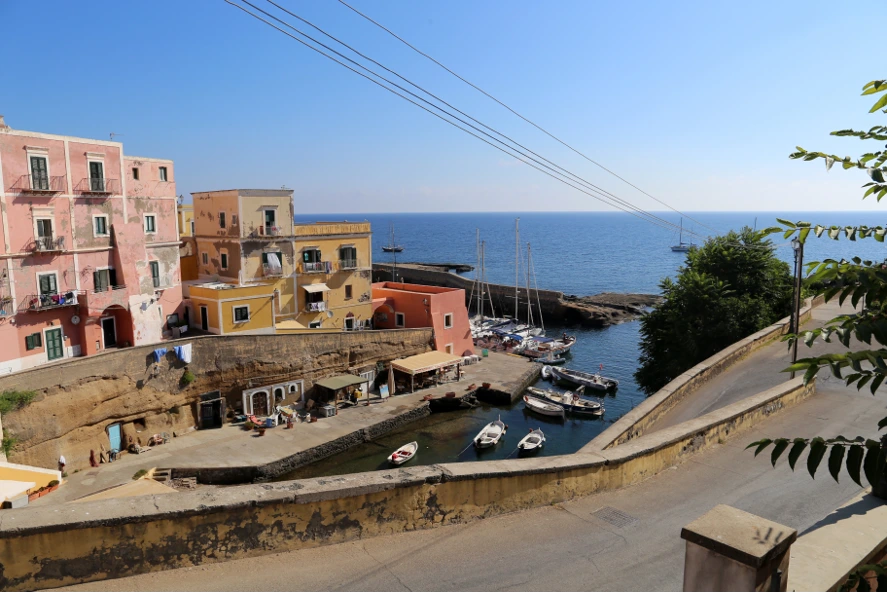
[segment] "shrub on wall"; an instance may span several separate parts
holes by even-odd
[[[7,431],[5,428],[2,435],[2,442],[0,442],[0,447],[5,455],[9,457],[14,450],[18,441],[18,439]]]
[[[195,381],[196,377],[190,370],[186,369],[181,379],[181,383],[184,385],[188,385]]]
[[[22,408],[29,404],[36,396],[36,392],[24,390],[5,390],[0,395],[0,414],[5,414]]]

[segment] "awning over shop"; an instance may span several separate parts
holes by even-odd
[[[329,291],[329,287],[324,283],[317,283],[311,284],[301,286],[309,293],[313,293]]]
[[[353,385],[358,385],[366,382],[368,380],[363,378],[348,374],[326,378],[318,381],[314,384],[333,391],[337,391]]]
[[[394,369],[413,375],[432,371],[438,369],[462,363],[462,358],[444,352],[434,351],[425,353],[403,359],[394,361],[391,364]]]

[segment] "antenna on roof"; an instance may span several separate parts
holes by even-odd
[[[124,135],[112,132],[109,135],[110,140],[113,141],[115,137],[120,136],[122,137]]]

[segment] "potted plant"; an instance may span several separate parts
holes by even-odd
[[[50,492],[57,490],[60,484],[58,480],[51,480],[47,485],[47,491]]]

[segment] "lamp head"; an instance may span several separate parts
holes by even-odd
[[[800,243],[799,239],[795,238],[791,242],[792,247],[796,252],[800,250],[801,246],[801,241]]]

